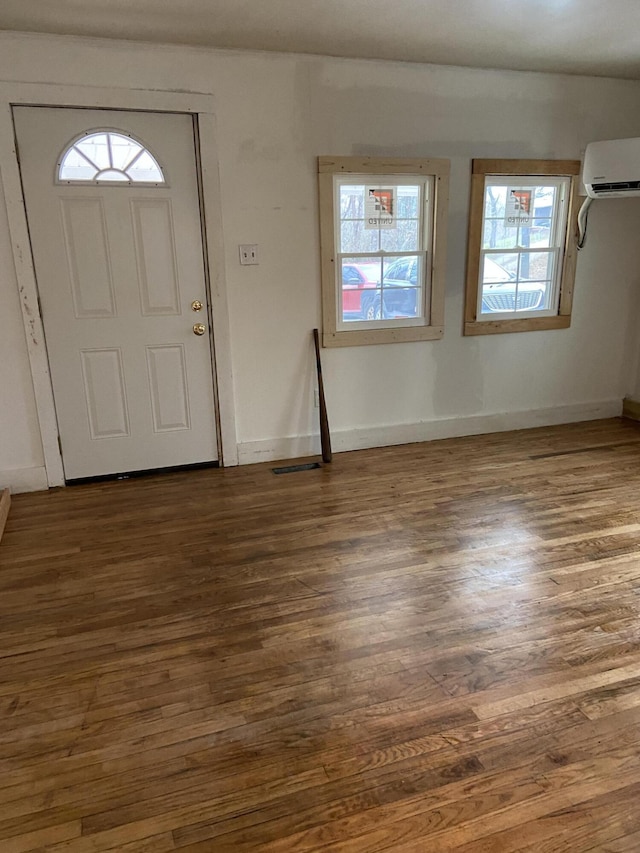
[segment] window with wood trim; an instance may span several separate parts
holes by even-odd
[[[468,246],[464,334],[471,335],[568,328],[570,324],[576,260],[577,181],[580,170],[580,161],[488,160],[473,160]]]
[[[166,180],[161,167],[150,151],[127,132],[111,130],[88,130],[76,139],[66,148],[57,165],[57,182],[63,184],[102,184],[121,185],[142,184],[157,186],[165,184]]]
[[[323,342],[324,346],[345,346],[436,339],[442,337],[444,320],[444,277],[445,239],[448,193],[449,161],[430,159],[342,158],[320,157],[318,161],[322,258]]]

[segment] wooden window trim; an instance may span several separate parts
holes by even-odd
[[[318,160],[318,171],[320,206],[320,229],[323,327],[322,342],[324,347],[350,346],[408,342],[441,339],[444,333],[444,314],[446,238],[448,211],[450,161],[445,159],[418,159],[363,157],[340,157],[320,156]],[[429,324],[379,329],[361,329],[337,330],[337,312],[335,278],[336,255],[333,192],[335,174],[406,175],[425,175],[434,177],[433,227],[431,265]]]
[[[573,160],[474,159],[472,163],[471,194],[469,220],[465,300],[464,335],[481,335],[561,329],[570,327],[577,256],[577,218],[579,207],[578,191],[581,163]],[[481,256],[485,179],[486,175],[497,176],[536,176],[569,177],[571,181],[568,206],[568,214],[560,286],[558,315],[549,317],[527,317],[522,319],[486,320],[478,321],[477,315],[479,267]]]

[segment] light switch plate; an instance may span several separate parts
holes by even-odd
[[[239,249],[240,265],[256,265],[259,263],[258,258],[258,246],[255,244],[240,244]]]

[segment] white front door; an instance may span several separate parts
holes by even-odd
[[[65,475],[71,479],[215,461],[218,456],[198,186],[192,118],[187,115],[59,108],[17,107],[14,111],[22,179],[54,393]]]

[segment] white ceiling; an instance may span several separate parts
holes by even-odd
[[[484,67],[588,74],[640,79],[640,0],[107,0],[2,0],[0,7],[0,29],[20,31],[81,35],[165,43],[280,51]]]

